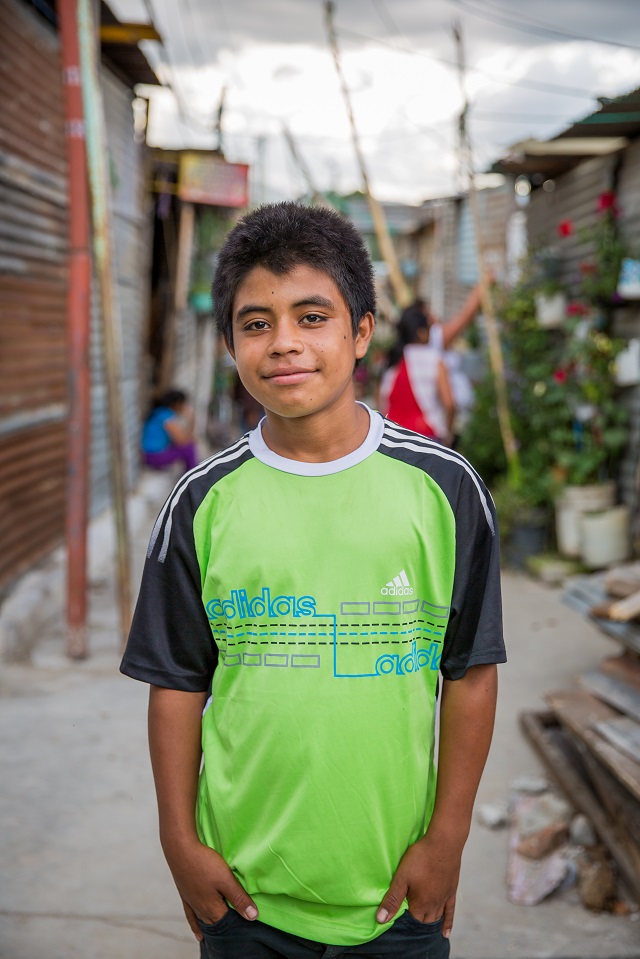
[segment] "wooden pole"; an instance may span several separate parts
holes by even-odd
[[[326,23],[331,48],[348,114],[354,149],[361,174],[365,193],[369,207],[377,240],[381,254],[389,270],[389,277],[398,306],[403,309],[412,301],[413,297],[402,273],[396,252],[392,242],[383,208],[372,193],[363,154],[360,144],[349,92],[342,69],[338,44],[333,19],[334,0],[325,0]]]
[[[65,129],[69,170],[69,277],[67,297],[69,396],[67,485],[66,495],[67,617],[66,655],[73,659],[83,659],[88,655],[87,634],[87,539],[90,431],[90,381],[89,358],[91,267],[89,227],[89,203],[79,50],[78,29],[75,0],[61,0],[58,7],[65,101]]]
[[[175,353],[177,334],[177,324],[187,307],[188,299],[191,264],[193,249],[195,221],[195,208],[192,203],[181,202],[175,269],[175,284],[173,290],[173,300],[171,313],[169,314],[164,343],[159,387],[162,392],[171,386],[175,373]]]
[[[307,165],[299,150],[292,134],[284,120],[282,124],[283,133],[291,154],[293,160],[300,171],[305,182],[311,194],[313,204],[333,208],[331,203],[320,192],[316,186],[308,166]]]
[[[473,163],[472,147],[467,124],[468,102],[466,94],[464,49],[460,24],[454,24],[454,34],[457,51],[458,66],[463,102],[459,123],[461,168],[467,170],[469,197],[474,227],[479,272],[481,277],[481,299],[487,334],[489,358],[494,380],[496,395],[496,406],[501,437],[507,462],[507,472],[512,485],[519,487],[521,479],[519,454],[511,423],[503,354],[487,269],[486,254]]]
[[[120,625],[122,644],[126,641],[131,621],[131,589],[126,504],[127,491],[123,412],[121,390],[122,375],[118,317],[111,243],[112,234],[109,199],[109,173],[107,165],[107,149],[97,53],[97,31],[93,15],[93,0],[78,0],[78,25],[83,97],[86,128],[86,143],[92,206],[93,246],[100,298],[106,376],[112,497],[116,531],[116,556]]]

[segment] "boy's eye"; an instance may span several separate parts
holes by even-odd
[[[247,324],[244,329],[247,331],[256,330],[260,331],[266,329],[267,329],[268,325],[266,321],[262,320],[254,320]]]
[[[326,320],[326,317],[313,313],[308,313],[310,314],[305,314],[302,318],[303,321],[312,325],[315,325],[322,322]]]

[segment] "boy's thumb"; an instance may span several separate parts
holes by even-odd
[[[376,918],[379,923],[386,923],[391,921],[401,906],[407,892],[406,888],[401,888],[401,884],[394,879],[383,899],[377,912]]]
[[[227,888],[223,892],[224,896],[237,912],[250,920],[255,920],[258,916],[258,909],[253,901],[233,875],[232,875],[227,884]]]

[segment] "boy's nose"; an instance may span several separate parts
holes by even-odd
[[[302,342],[297,324],[285,322],[277,322],[274,328],[270,344],[270,353],[302,352]]]

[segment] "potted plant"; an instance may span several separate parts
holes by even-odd
[[[567,304],[567,296],[564,286],[556,280],[546,280],[539,286],[534,295],[537,322],[543,329],[551,329],[561,327],[565,321]]]
[[[518,445],[523,479],[517,489],[503,490],[499,478],[505,472],[496,417],[492,379],[489,374],[478,387],[476,408],[462,438],[462,449],[496,490],[508,530],[513,524],[510,517],[543,522],[532,510],[542,510],[548,516],[555,504],[559,546],[563,555],[576,556],[580,550],[580,517],[584,511],[607,510],[615,503],[615,468],[627,441],[626,412],[616,399],[615,360],[624,344],[606,334],[606,317],[592,312],[591,304],[579,298],[569,304],[563,330],[541,328],[535,317],[535,298],[541,280],[535,269],[524,269],[521,282],[511,289],[502,290],[497,299],[505,359],[512,424]]]
[[[546,329],[558,328],[564,323],[567,298],[566,290],[560,276],[561,259],[557,247],[541,243],[533,248],[525,262],[521,264],[524,282],[532,285],[536,318],[539,325]]]
[[[528,558],[545,552],[548,540],[549,513],[544,504],[545,494],[540,495],[535,488],[537,478],[523,474],[518,484],[514,485],[506,476],[502,477],[492,491],[499,523],[504,556],[508,564],[518,569],[524,569]],[[529,480],[534,479],[533,486]]]
[[[553,478],[556,489],[556,527],[559,550],[565,556],[579,556],[581,549],[581,515],[611,509],[615,502],[615,468],[628,439],[627,412],[616,399],[615,359],[625,344],[621,341],[610,337],[598,327],[598,321],[591,318],[576,321],[566,344],[561,363],[553,375],[545,401],[549,415],[549,438],[554,450]]]

